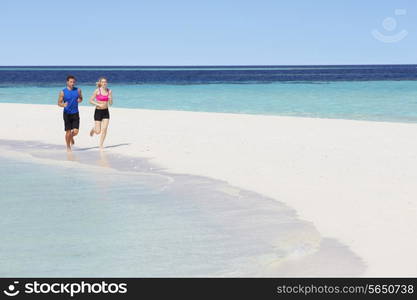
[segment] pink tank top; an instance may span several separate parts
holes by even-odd
[[[102,95],[101,92],[101,88],[97,89],[99,90],[98,94],[96,96],[96,100],[101,101],[108,101],[109,99],[109,97],[110,89],[107,89],[107,95]]]

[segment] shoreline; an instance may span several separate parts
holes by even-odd
[[[250,116],[261,117],[286,118],[291,118],[313,120],[322,120],[358,122],[364,122],[396,124],[402,124],[406,125],[411,124],[417,124],[417,120],[413,121],[408,121],[400,119],[381,120],[373,119],[357,119],[336,117],[314,116],[291,115],[279,114],[269,114],[240,112],[227,112],[205,111],[181,110],[177,110],[161,108],[156,109],[150,108],[110,107],[110,109],[121,110],[136,110],[146,112],[163,111],[161,112],[184,113],[211,114],[215,114],[228,116],[232,116],[236,117],[241,116],[252,117]],[[50,107],[54,107],[57,105],[51,104],[35,103],[35,104],[19,102],[0,102],[0,105],[36,105]],[[86,104],[85,99],[82,104],[78,107],[83,107],[83,109],[88,109],[92,107],[90,104],[84,105]]]
[[[417,242],[412,238],[417,228],[416,207],[417,189],[414,182],[417,177],[417,144],[414,140],[417,124],[413,123],[318,118],[202,112],[111,108],[111,117],[106,145],[129,143],[124,147],[116,147],[108,150],[113,153],[150,158],[153,163],[175,173],[193,174],[223,180],[231,184],[278,200],[295,209],[300,219],[312,222],[323,237],[337,239],[346,245],[369,266],[363,276],[379,277],[384,276],[393,277],[416,276],[417,260],[414,254],[417,250]],[[21,140],[36,140],[50,144],[61,145],[64,152],[64,134],[61,108],[54,105],[7,104],[1,102],[0,107],[4,114],[0,139]],[[76,140],[76,147],[95,147],[98,139],[87,136],[92,122],[93,108],[80,106],[81,122],[80,133]]]

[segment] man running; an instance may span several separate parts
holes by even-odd
[[[81,89],[75,87],[76,77],[69,75],[66,80],[66,87],[60,92],[58,102],[58,106],[64,107],[63,116],[65,127],[65,139],[68,153],[71,151],[71,147],[74,143],[74,137],[78,134],[79,130],[79,126],[80,120],[79,116],[78,103],[82,102],[83,99]]]

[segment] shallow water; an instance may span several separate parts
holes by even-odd
[[[103,152],[92,149],[75,149],[72,156],[68,156],[60,146],[31,142],[0,140],[0,259],[0,277],[35,276],[159,277],[164,276],[358,276],[365,270],[365,264],[348,248],[336,240],[322,237],[313,224],[299,219],[295,211],[276,199],[267,198],[259,194],[234,187],[225,182],[204,177],[184,174],[174,174],[154,166],[146,159],[128,157],[112,153],[109,149]]]

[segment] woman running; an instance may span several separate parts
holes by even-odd
[[[90,99],[90,103],[96,106],[94,116],[95,123],[94,127],[90,130],[90,136],[101,134],[100,139],[99,147],[103,150],[103,146],[106,135],[110,117],[109,112],[109,105],[112,105],[112,92],[107,86],[107,79],[104,77],[100,77],[97,83],[96,82],[97,87]]]

